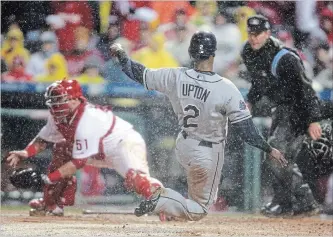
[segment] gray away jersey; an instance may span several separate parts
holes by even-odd
[[[227,132],[227,128],[228,118],[233,124],[252,117],[248,109],[240,92],[237,88],[231,81],[216,74],[208,74],[198,72],[192,69],[184,68],[165,68],[153,70],[146,69],[143,76],[144,80],[144,86],[149,90],[156,90],[167,95],[171,102],[174,111],[178,117],[179,125],[188,133],[189,137],[200,140],[215,142],[220,142],[226,138]]]

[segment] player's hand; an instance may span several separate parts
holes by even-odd
[[[18,163],[23,159],[29,158],[28,157],[28,152],[24,150],[19,150],[21,151],[13,151],[9,152],[9,157],[8,155],[7,162],[10,164],[8,165],[15,168]]]
[[[276,160],[280,163],[282,167],[286,167],[288,164],[288,162],[280,151],[274,148],[273,148],[269,155],[270,155],[270,157]]]
[[[308,133],[313,140],[316,140],[320,138],[322,133],[321,127],[319,123],[315,122],[313,123],[311,123],[308,128]]]
[[[112,57],[116,57],[119,58],[119,56],[123,53],[125,53],[124,49],[122,47],[119,43],[115,43],[111,45],[110,48],[110,53]]]
[[[246,105],[250,112],[252,113],[252,104],[250,102],[246,102]]]

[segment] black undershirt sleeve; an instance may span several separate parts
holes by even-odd
[[[321,119],[325,119],[323,120],[329,119],[333,120],[333,101],[320,101],[321,111]]]
[[[124,53],[124,54],[119,55],[118,59],[122,68],[122,70],[129,78],[142,84],[144,83],[143,80],[143,73],[146,68],[145,66],[139,63],[132,60]]]
[[[235,123],[231,124],[236,130],[240,136],[244,141],[250,145],[258,148],[262,150],[267,153],[269,153],[272,151],[272,147],[268,144],[260,134],[258,130],[254,124],[252,118],[251,118]]]
[[[304,67],[299,59],[291,54],[287,54],[281,58],[279,63],[277,67],[277,74],[281,80],[286,80],[286,84],[293,95],[295,99],[295,105],[298,113],[301,113],[303,118],[306,122],[308,124],[319,121],[321,116],[319,101],[313,88],[312,89],[311,80],[307,78]]]

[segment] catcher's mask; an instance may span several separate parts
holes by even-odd
[[[333,137],[332,126],[327,123],[323,123],[325,124],[321,124],[322,131],[322,135],[318,140],[306,139],[304,142],[313,156],[318,159],[332,159],[333,157]]]
[[[67,117],[71,111],[68,102],[73,99],[78,99],[85,100],[82,91],[81,87],[76,80],[69,80],[63,79],[65,80],[53,82],[46,90],[45,94],[46,104],[50,110],[51,113],[56,123],[62,123],[67,121]]]

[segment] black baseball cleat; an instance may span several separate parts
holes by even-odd
[[[261,210],[261,214],[262,214],[268,217],[280,217],[289,216],[293,216],[294,214],[292,207],[285,206],[277,204],[269,203],[268,202]]]
[[[139,217],[148,213],[149,213],[153,212],[157,204],[160,197],[161,192],[161,188],[160,188],[158,189],[157,189],[154,195],[151,199],[145,200],[144,200],[140,203],[139,207],[135,208],[134,214],[138,217]]]
[[[272,207],[275,205],[271,202],[268,203],[261,207],[260,213],[264,214],[264,213]]]
[[[316,204],[312,204],[307,206],[302,207],[298,207],[294,208],[293,207],[294,213],[295,216],[300,215],[309,216],[316,215],[320,213],[320,209]]]
[[[322,210],[321,213],[322,214],[326,215],[333,216],[333,204],[328,204],[324,205]]]

